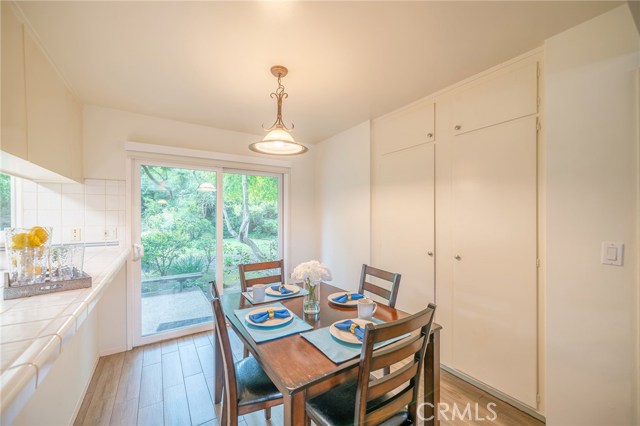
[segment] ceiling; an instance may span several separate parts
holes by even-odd
[[[276,88],[276,80],[268,71],[273,64],[287,65],[290,74],[282,80],[290,97],[283,104],[284,123],[295,123],[294,137],[301,143],[315,143],[362,122],[384,114],[506,60],[542,45],[545,39],[621,4],[620,2],[512,1],[315,2],[273,1],[251,2],[131,2],[29,1],[16,4],[71,88],[87,103],[247,133],[262,134],[261,125],[269,126],[275,120],[276,104],[268,95]]]

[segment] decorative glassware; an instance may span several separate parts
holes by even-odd
[[[19,228],[6,228],[5,233],[7,262],[9,266],[10,285],[15,286],[44,283],[46,278],[52,229],[48,227],[35,226],[29,229]]]
[[[308,291],[308,294],[305,295],[303,301],[303,312],[307,314],[314,314],[319,313],[320,309],[320,283],[312,283],[310,279],[306,278],[303,282],[304,282],[304,289]]]
[[[320,283],[324,280],[331,280],[332,276],[331,271],[323,264],[317,261],[313,260],[298,265],[290,276],[294,279],[303,281],[303,286],[308,293],[304,296],[303,303],[303,310],[305,314],[317,314],[320,310]]]

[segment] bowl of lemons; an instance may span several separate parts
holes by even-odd
[[[48,264],[49,250],[51,243],[52,227],[35,226],[31,228],[5,228],[5,247],[9,269],[9,282],[11,286],[44,283],[46,279],[47,268]]]

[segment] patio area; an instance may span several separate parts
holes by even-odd
[[[200,289],[196,287],[197,288],[187,289],[181,292],[155,295],[143,296],[141,300],[142,316],[142,335],[144,336],[177,328],[189,326],[206,322],[212,321],[212,314],[210,302]]]

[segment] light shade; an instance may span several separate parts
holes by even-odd
[[[203,182],[198,186],[197,191],[202,192],[215,192],[216,190],[216,188],[212,183],[208,182]]]
[[[277,155],[294,155],[301,154],[307,151],[306,147],[296,142],[295,141],[289,132],[287,132],[284,128],[277,126],[264,137],[262,141],[251,144],[249,148],[253,151],[266,154]]]

